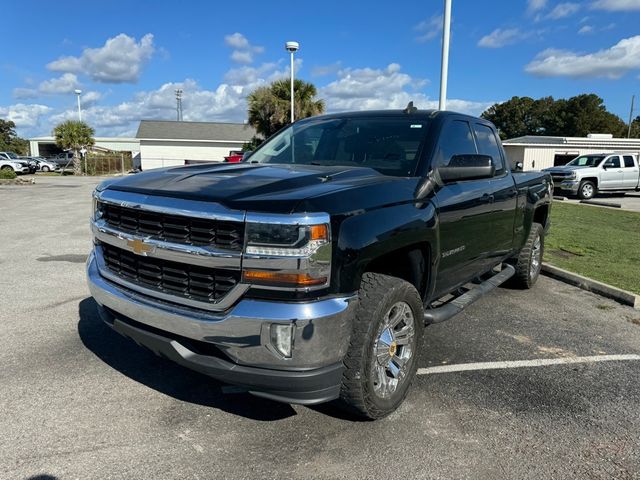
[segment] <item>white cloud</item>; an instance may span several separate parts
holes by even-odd
[[[524,68],[527,72],[537,76],[550,77],[557,77],[564,76],[578,78],[587,78],[602,77],[616,80],[629,71],[640,69],[640,35],[620,40],[615,46],[592,53],[581,54],[570,51],[550,49],[543,51],[531,62]]]
[[[547,0],[527,0],[527,12],[528,14],[532,14],[544,9],[547,3]]]
[[[82,104],[84,107],[88,107],[94,105],[102,98],[102,94],[100,92],[94,91],[86,91],[88,92],[84,92],[81,96],[81,100]]]
[[[226,45],[233,49],[230,57],[233,62],[243,64],[249,64],[253,63],[255,54],[263,53],[264,47],[251,44],[245,36],[238,32],[235,33],[225,36],[224,39]]]
[[[0,117],[13,121],[16,125],[17,128],[26,129],[31,129],[37,127],[40,123],[41,118],[52,110],[51,108],[45,105],[37,104],[24,104],[20,103],[6,107],[0,107]]]
[[[414,30],[418,32],[418,36],[416,36],[415,40],[420,43],[426,42],[434,38],[439,35],[442,31],[443,25],[443,15],[432,15],[429,19],[421,21],[421,22],[414,26]]]
[[[478,46],[488,48],[500,48],[514,43],[523,38],[526,35],[517,28],[507,29],[501,29],[499,28],[494,30],[489,34],[482,37],[478,42]]]
[[[578,3],[567,2],[565,3],[561,3],[557,5],[549,13],[546,17],[555,20],[556,20],[570,16],[574,14],[579,11],[581,7]]]
[[[581,35],[593,33],[594,29],[592,26],[588,25],[584,25],[578,30],[578,34],[582,34]]]
[[[62,94],[71,93],[80,86],[80,84],[76,75],[71,73],[66,73],[59,77],[44,81],[38,87],[39,92],[45,94]]]
[[[397,109],[406,107],[409,101],[413,101],[417,107],[422,109],[437,108],[438,100],[433,100],[423,93],[411,89],[425,86],[426,81],[413,78],[409,75],[400,71],[401,67],[397,64],[391,64],[383,69],[364,68],[358,69],[347,68],[339,71],[336,80],[319,89],[319,96],[324,99],[329,112],[353,110],[384,109]],[[448,99],[448,109],[475,114],[479,114],[495,102],[479,102],[456,99]]]
[[[589,6],[593,9],[596,9],[612,11],[640,11],[640,0],[596,0]]]
[[[80,73],[86,75],[96,82],[109,83],[134,83],[138,81],[144,66],[150,59],[155,51],[152,34],[148,34],[141,38],[139,42],[125,34],[120,34],[115,37],[108,39],[102,47],[96,48],[86,48],[79,57],[66,56],[52,62],[47,65],[48,70],[71,73]]]

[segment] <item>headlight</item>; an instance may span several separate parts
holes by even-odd
[[[246,243],[243,264],[243,282],[267,287],[300,290],[310,290],[326,287],[329,283],[331,267],[331,234],[328,215],[324,215],[326,223],[299,224],[285,223],[253,223],[249,220],[246,226]],[[296,221],[291,217],[290,222]]]
[[[99,208],[99,203],[96,194],[95,190],[92,196],[92,217],[94,221],[97,220],[102,217],[102,212]]]
[[[569,175],[566,176],[567,179],[574,179],[578,176],[577,175],[576,171],[572,171]]]

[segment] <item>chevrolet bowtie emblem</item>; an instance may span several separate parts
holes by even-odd
[[[154,250],[153,246],[146,243],[140,239],[136,239],[132,240],[128,240],[127,245],[132,249],[134,253],[141,255],[145,255],[150,252]]]

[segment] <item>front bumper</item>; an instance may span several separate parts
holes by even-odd
[[[580,182],[576,180],[562,180],[564,181],[558,183],[554,183],[554,189],[564,191],[569,191],[574,193],[578,191],[579,185]]]
[[[338,397],[342,372],[342,360],[347,349],[351,330],[351,320],[356,303],[356,296],[338,297],[303,303],[274,302],[243,299],[225,312],[215,313],[166,302],[137,293],[111,282],[100,275],[93,252],[87,262],[88,285],[92,295],[99,305],[99,312],[103,320],[117,331],[149,349],[182,365],[225,382],[246,386],[251,393],[285,402],[309,404],[325,402]],[[271,345],[269,332],[272,323],[295,325],[292,358],[283,358]],[[213,350],[220,354],[208,354]],[[211,347],[202,349],[197,346]]]

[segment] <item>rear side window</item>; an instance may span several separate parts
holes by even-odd
[[[504,171],[504,164],[495,134],[491,128],[485,125],[475,123],[474,125],[477,141],[478,153],[481,154],[491,156],[495,169],[497,175]]]
[[[635,166],[634,163],[633,157],[631,156],[626,155],[622,158],[624,158],[624,166],[627,168],[631,168]]]
[[[621,164],[620,163],[620,157],[618,156],[613,156],[611,157],[605,161],[604,166],[604,167],[611,168],[620,168]]]
[[[473,154],[477,153],[475,142],[469,124],[465,121],[457,120],[446,124],[441,133],[438,148],[434,160],[434,166],[447,166],[454,155]]]

